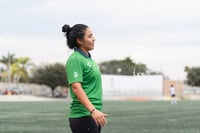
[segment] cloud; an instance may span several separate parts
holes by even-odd
[[[199,15],[200,11],[200,0],[169,0],[165,1],[157,0],[104,0],[99,1],[89,0],[41,0],[28,1],[26,0],[17,1],[5,0],[1,0],[0,5],[1,24],[0,27],[0,43],[1,47],[0,51],[1,55],[5,54],[9,51],[12,53],[16,53],[16,56],[28,56],[33,60],[37,62],[47,61],[48,62],[59,61],[64,62],[70,53],[65,44],[65,39],[62,35],[61,29],[62,25],[66,23],[72,25],[76,23],[84,23],[90,26],[96,38],[95,50],[91,52],[94,58],[98,62],[111,59],[122,59],[130,55],[136,62],[146,63],[149,68],[162,70],[174,78],[179,75],[184,75],[183,69],[185,65],[193,66],[194,65],[199,65],[199,62],[193,58],[199,58],[198,52],[200,48],[199,45],[200,27],[199,23],[200,19]]]
[[[114,35],[119,36],[124,36],[128,35],[131,36],[140,32],[143,34],[143,32],[148,31],[161,30],[165,31],[164,27],[165,27],[171,30],[178,30],[187,28],[190,24],[193,30],[192,26],[197,26],[200,20],[198,16],[200,1],[190,0],[192,1],[180,0],[175,1],[173,0],[164,1],[156,0],[143,0],[139,1],[133,0],[134,1],[128,0],[110,0],[108,1],[104,0],[100,1],[86,0],[84,2],[80,0],[71,1],[69,0],[48,0],[46,1],[40,1],[32,2],[29,5],[27,1],[20,2],[22,4],[17,4],[18,2],[15,2],[16,6],[8,8],[9,10],[4,9],[3,11],[5,10],[11,12],[7,15],[4,15],[3,21],[2,23],[8,24],[11,26],[6,28],[2,27],[1,28],[5,33],[22,34],[35,34],[40,35],[49,34],[53,35],[59,26],[65,23],[71,24],[72,25],[76,23],[85,23],[94,28],[93,29],[102,35],[107,35],[106,33],[110,34],[109,31]],[[170,25],[174,29],[170,29]],[[180,29],[176,29],[177,26]],[[122,33],[126,32],[126,34],[122,34]],[[13,25],[13,21],[15,22]],[[12,29],[13,31],[9,30]]]
[[[170,79],[176,80],[179,79],[179,80],[184,79],[185,76],[184,69],[185,66],[193,67],[194,66],[199,66],[200,64],[196,59],[200,58],[199,52],[200,46],[194,46],[192,47],[188,46],[184,46],[180,47],[175,45],[173,46],[163,47],[139,46],[141,45],[136,46],[126,45],[121,45],[119,48],[119,44],[115,44],[116,46],[111,45],[107,44],[96,44],[95,49],[92,54],[96,61],[100,62],[103,61],[107,60],[108,61],[114,59],[123,59],[126,57],[130,57],[132,58],[134,62],[146,64],[149,69],[156,71],[161,71],[166,75],[170,77]]]
[[[17,37],[8,36],[6,37],[1,37],[0,42],[4,42],[5,43],[1,43],[1,47],[0,51],[1,55],[7,55],[8,52],[16,54],[16,57],[30,57],[32,61],[37,62],[60,62],[64,63],[68,55],[67,51],[68,49],[65,44],[65,41],[63,36],[56,38],[50,38],[40,37],[42,38],[36,37],[38,38],[30,37],[23,38]]]

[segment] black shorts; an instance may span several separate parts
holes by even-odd
[[[69,118],[70,127],[72,132],[75,133],[100,133],[101,129],[101,127],[97,126],[95,122],[91,116],[84,116],[86,117],[76,118]]]
[[[175,97],[175,94],[172,94],[171,97]]]

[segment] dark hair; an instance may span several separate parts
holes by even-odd
[[[70,25],[65,24],[62,28],[62,32],[66,33],[65,34],[65,36],[67,40],[67,44],[70,49],[73,49],[74,47],[78,47],[77,39],[83,39],[84,37],[86,28],[88,28],[88,26],[83,24],[77,24],[72,27],[68,26]]]

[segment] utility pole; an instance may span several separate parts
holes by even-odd
[[[11,65],[10,53],[8,53],[8,84],[9,88],[8,88],[10,91],[11,87],[11,69],[10,65]]]

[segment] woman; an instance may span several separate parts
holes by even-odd
[[[70,49],[74,49],[74,52],[70,56],[67,61],[66,66],[66,70],[68,81],[70,88],[70,93],[72,100],[69,117],[70,127],[73,133],[100,133],[101,128],[107,124],[106,116],[108,115],[102,112],[102,93],[101,74],[98,66],[91,58],[89,51],[94,49],[94,45],[95,39],[90,28],[83,24],[77,24],[72,27],[68,25],[63,25],[62,30],[65,34],[67,40],[67,44]]]

